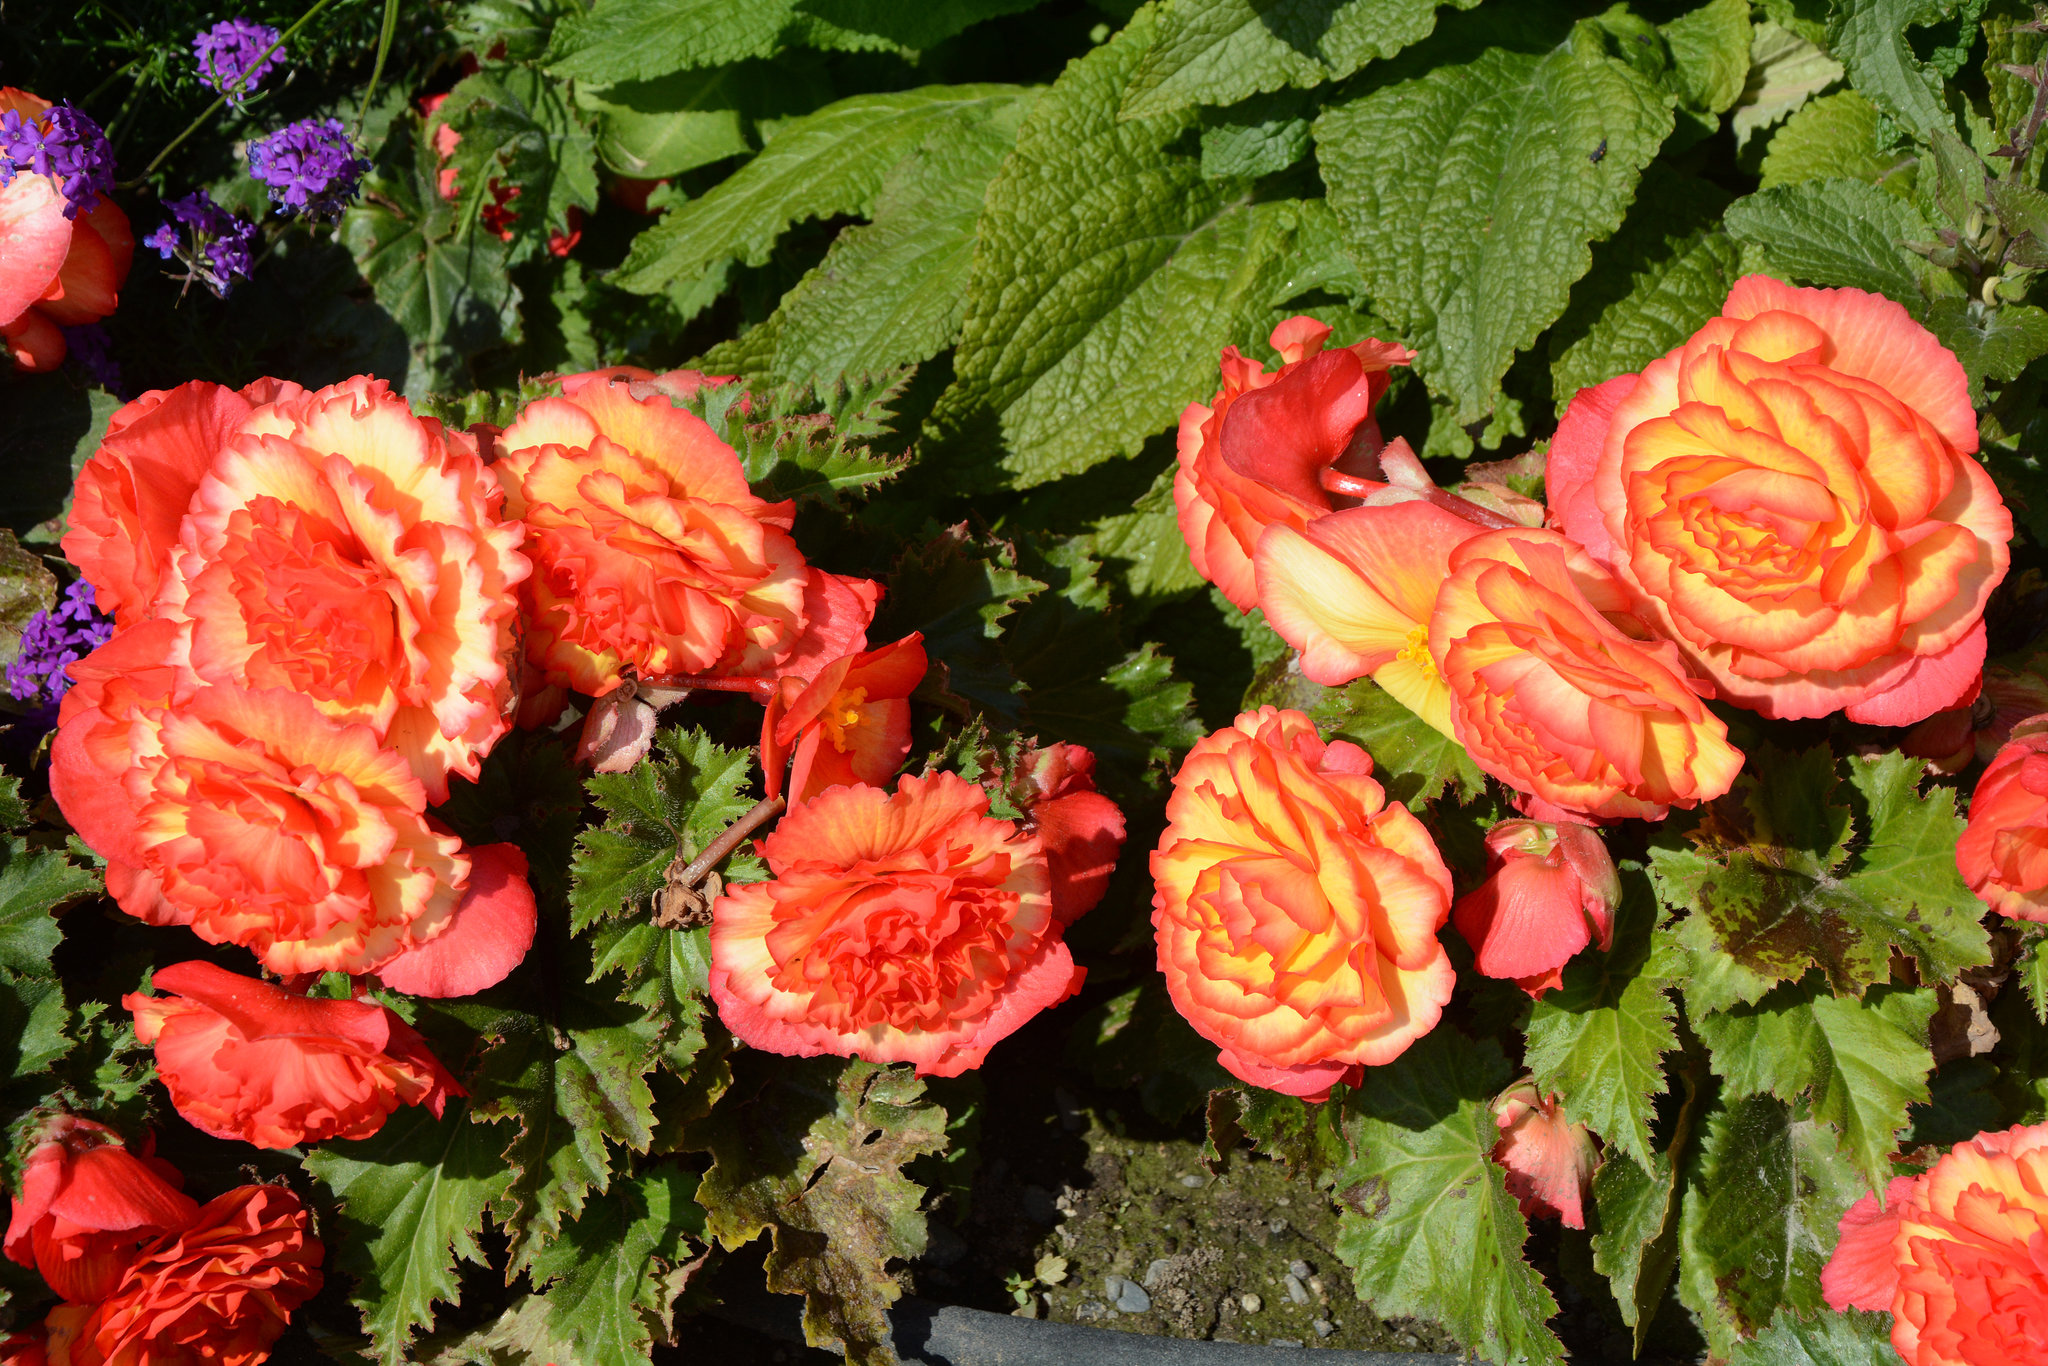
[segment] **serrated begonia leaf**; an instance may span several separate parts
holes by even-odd
[[[1853,1310],[1837,1313],[1824,1308],[1816,1312],[1778,1314],[1769,1327],[1755,1337],[1735,1344],[1729,1358],[1730,1366],[1896,1366],[1900,1359],[1891,1341],[1890,1315]]]
[[[14,1080],[46,1071],[70,1051],[74,1043],[66,1032],[71,1019],[62,984],[51,978],[20,976],[0,968],[0,1088]]]
[[[1545,56],[1492,48],[1466,64],[1447,65],[1327,111],[1316,125],[1317,151],[1331,200],[1375,306],[1418,352],[1416,368],[1462,426],[1493,413],[1500,384],[1513,359],[1564,311],[1570,288],[1591,266],[1590,246],[1619,227],[1641,172],[1672,129],[1674,98],[1642,74],[1578,35]]]
[[[708,1008],[709,943],[706,929],[676,930],[660,928],[648,920],[634,919],[601,924],[589,933],[593,953],[592,982],[599,982],[605,974],[619,973],[625,982],[618,998],[642,1010],[661,1030],[660,1060],[675,1073],[685,1074],[707,1042],[703,1024]]]
[[[1567,1119],[1588,1124],[1601,1138],[1648,1168],[1652,1160],[1650,1128],[1657,1097],[1667,1089],[1662,1056],[1678,1045],[1670,982],[1648,972],[1652,933],[1659,916],[1654,894],[1640,866],[1622,865],[1623,900],[1616,911],[1613,947],[1606,955],[1588,948],[1566,967],[1562,986],[1537,999],[1528,1024],[1526,1062],[1542,1092],[1560,1094]]]
[[[886,580],[887,592],[869,636],[875,640],[895,640],[914,630],[924,632],[924,648],[934,667],[934,678],[953,692],[1000,715],[1015,718],[1020,707],[998,640],[1018,606],[1046,588],[1045,582],[1017,571],[1015,550],[1003,542],[974,542],[963,526],[946,530],[925,545],[906,548]]]
[[[864,496],[901,472],[907,460],[872,450],[870,443],[890,433],[895,414],[889,405],[901,395],[911,376],[909,368],[834,376],[816,385],[785,383],[753,398],[745,413],[724,386],[700,390],[699,400],[721,438],[733,446],[756,496],[772,499],[803,499],[838,508],[847,496]]]
[[[1540,1276],[1522,1257],[1528,1224],[1505,1188],[1505,1172],[1489,1156],[1498,1137],[1490,1101],[1512,1078],[1499,1048],[1492,1040],[1474,1043],[1444,1025],[1419,1040],[1391,1064],[1370,1070],[1361,1088],[1346,1098],[1345,1136],[1356,1156],[1334,1175],[1334,1189],[1344,1207],[1334,1251],[1352,1270],[1359,1295],[1381,1316],[1419,1315],[1436,1321],[1485,1358],[1542,1364],[1564,1361],[1563,1347],[1545,1324],[1558,1307]]]
[[[766,1263],[768,1289],[805,1295],[805,1332],[811,1344],[843,1352],[854,1366],[894,1361],[888,1308],[902,1292],[886,1265],[893,1259],[916,1257],[927,1242],[922,1188],[903,1174],[906,1163],[945,1147],[946,1112],[923,1096],[924,1086],[909,1070],[838,1058],[772,1059],[748,1051],[736,1058],[734,1084],[710,1115],[688,1132],[688,1145],[713,1157],[697,1191],[709,1235],[731,1251],[768,1232],[772,1244]]]
[[[1676,1210],[1677,1179],[1671,1154],[1656,1153],[1648,1170],[1623,1151],[1607,1153],[1593,1178],[1593,1194],[1598,1213],[1598,1231],[1592,1235],[1593,1269],[1607,1276],[1624,1324],[1634,1331],[1638,1351],[1677,1267]]]
[[[576,1361],[598,1366],[632,1366],[647,1361],[650,1343],[657,1334],[667,1338],[673,1301],[681,1286],[677,1271],[686,1259],[692,1237],[702,1237],[704,1214],[693,1198],[698,1176],[671,1165],[617,1181],[608,1193],[592,1198],[581,1215],[533,1257],[528,1270],[537,1284],[553,1283],[546,1289],[547,1320],[551,1335],[576,1345]]]
[[[1971,382],[1973,397],[1981,403],[1985,380],[2005,382],[2015,379],[2031,362],[2048,352],[2048,311],[2026,303],[1987,307],[1981,300],[1950,297],[1935,300],[1927,312],[1927,326],[1946,347],[1956,354]]]
[[[2034,936],[2023,943],[2015,960],[2015,971],[2037,1021],[2048,1025],[2048,936]]]
[[[1210,1127],[1213,1136],[1222,1117],[1264,1157],[1283,1163],[1291,1175],[1317,1182],[1352,1159],[1343,1124],[1342,1094],[1334,1090],[1330,1102],[1311,1104],[1297,1097],[1239,1084],[1213,1092],[1210,1105]],[[1229,1107],[1220,1117],[1218,1104]]]
[[[63,933],[51,912],[99,888],[99,876],[71,862],[64,852],[56,850],[31,850],[23,837],[11,836],[0,839],[0,967],[28,976],[45,977],[53,975],[51,957]]]
[[[1795,1119],[1789,1106],[1769,1096],[1751,1096],[1711,1110],[1706,1119],[1698,1161],[1688,1174],[1680,1220],[1679,1296],[1700,1318],[1714,1355],[1725,1357],[1739,1339],[1756,1335],[1783,1312],[1810,1313],[1823,1307],[1818,1277],[1836,1240],[1837,1223],[1850,1204],[1863,1193],[1863,1182],[1829,1133],[1814,1120]]]
[[[1293,680],[1316,694],[1304,709],[1328,738],[1342,738],[1358,745],[1373,757],[1375,778],[1385,786],[1391,798],[1419,811],[1448,792],[1462,802],[1485,792],[1485,778],[1461,745],[1431,726],[1368,677],[1339,688],[1321,689],[1297,677]]]

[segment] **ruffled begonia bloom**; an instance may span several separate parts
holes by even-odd
[[[503,493],[465,436],[415,415],[384,381],[358,378],[314,392],[276,385],[258,395],[194,383],[129,404],[78,480],[80,511],[63,543],[124,627],[146,611],[191,624],[188,665],[207,682],[296,692],[338,722],[364,724],[405,757],[433,801],[445,800],[450,773],[474,779],[489,748],[509,729],[519,585],[529,573],[520,526],[499,519]],[[177,539],[160,554],[175,506]],[[146,609],[135,599],[153,583],[155,592]]]
[[[1994,1366],[2043,1360],[2048,1349],[2048,1196],[2048,1124],[1984,1133],[1957,1145],[1922,1176],[1893,1178],[1880,1208],[1874,1195],[1865,1195],[1841,1218],[1839,1242],[1820,1278],[1824,1298],[1836,1311],[1852,1308],[1892,1313],[1891,1342],[1908,1366]]]
[[[1389,1063],[1435,1026],[1454,985],[1454,971],[1436,935],[1451,910],[1452,878],[1425,827],[1405,807],[1388,804],[1368,753],[1345,741],[1323,742],[1305,714],[1264,706],[1196,743],[1174,778],[1165,831],[1151,859],[1158,961],[1174,1004],[1199,1034],[1218,1047],[1221,1066],[1248,1083],[1318,1099],[1336,1082],[1355,1080],[1362,1066]]]
[[[22,170],[0,187],[0,336],[14,364],[28,371],[52,371],[64,361],[67,347],[61,329],[96,322],[114,312],[132,260],[134,244],[131,226],[121,207],[106,197],[82,212],[67,198],[60,176]],[[12,111],[30,122],[44,117],[52,107],[48,101],[12,87],[0,87],[0,117]]]
[[[1028,747],[1021,755],[1011,793],[1044,847],[1048,861],[1055,915],[1067,924],[1099,903],[1106,891],[1127,834],[1122,809],[1094,787],[1095,754],[1082,746],[1065,743]]]
[[[784,676],[769,695],[762,724],[761,753],[767,796],[779,795],[786,766],[791,803],[806,802],[828,787],[858,783],[884,787],[901,767],[911,748],[909,697],[924,677],[928,663],[920,632],[900,641],[828,663],[811,679]]]
[[[1713,679],[1723,698],[1773,718],[1809,718],[1842,711],[1859,723],[1906,726],[1958,703],[1973,687],[1985,656],[1984,604],[2007,570],[2012,520],[1989,476],[1973,457],[1979,437],[1964,372],[1955,357],[1897,303],[1854,289],[1795,288],[1759,275],[1737,281],[1719,317],[1646,370],[1579,391],[1551,443],[1547,478],[1555,523],[1621,579],[1649,618]]]
[[[1350,454],[1372,455],[1380,446],[1380,433],[1371,411],[1390,383],[1390,368],[1411,363],[1414,353],[1396,344],[1369,339],[1328,352],[1323,349],[1331,328],[1303,315],[1276,326],[1270,339],[1283,364],[1271,373],[1230,346],[1221,353],[1222,385],[1209,405],[1190,403],[1179,421],[1174,495],[1178,521],[1194,568],[1244,612],[1258,604],[1252,556],[1265,528],[1279,523],[1299,529],[1341,505],[1320,481],[1322,473]]]
[[[160,618],[127,630],[74,666],[52,752],[51,791],[79,837],[107,860],[106,888],[124,910],[150,923],[185,925],[210,943],[238,943],[275,973],[392,971],[404,956],[451,935],[477,962],[507,971],[516,960],[504,939],[531,941],[535,908],[523,878],[484,877],[479,867],[524,857],[498,844],[473,850],[425,815],[425,791],[400,754],[383,746],[370,727],[335,722],[303,695],[282,689],[254,691],[196,683],[174,663],[185,625]]]
[[[141,1245],[164,1233],[177,1233],[193,1224],[200,1207],[162,1176],[163,1164],[135,1157],[111,1128],[93,1121],[62,1115],[49,1122],[23,1164],[19,1195],[15,1198],[3,1245],[9,1260],[37,1269],[52,1289],[67,1300],[89,1302],[108,1296]]]
[[[1565,1120],[1557,1097],[1542,1095],[1532,1081],[1524,1080],[1495,1099],[1493,1107],[1496,1124],[1501,1133],[1492,1152],[1493,1160],[1506,1170],[1506,1186],[1525,1216],[1558,1217],[1566,1228],[1584,1229],[1584,1211],[1598,1154],[1597,1145],[1586,1125]]]
[[[1967,828],[1958,841],[1955,858],[1964,880],[1988,906],[2006,916],[2048,923],[2048,714],[2021,723],[1984,772],[1972,795]]]
[[[130,994],[121,1003],[132,1013],[137,1041],[154,1047],[157,1071],[181,1116],[212,1136],[275,1149],[332,1139],[363,1139],[375,1134],[400,1104],[424,1105],[439,1118],[449,1097],[467,1094],[429,1050],[424,1039],[389,1009],[368,1001],[312,999],[196,960],[157,969],[152,986],[168,995]]]
[[[562,396],[537,399],[502,433],[495,470],[506,485],[510,513],[524,520],[535,565],[526,638],[529,657],[549,679],[595,696],[610,692],[625,676],[808,673],[826,661],[862,650],[880,588],[870,581],[843,578],[809,566],[789,534],[794,504],[767,502],[751,493],[738,457],[702,419],[673,405],[662,391],[636,396],[633,385],[568,378]]]
[[[1297,527],[1277,523],[1259,540],[1254,558],[1260,606],[1274,629],[1301,653],[1301,671],[1311,682],[1338,687],[1366,675],[1440,732],[1451,734],[1451,696],[1429,653],[1429,623],[1439,587],[1449,576],[1451,551],[1483,530],[1478,526],[1426,501],[1343,509]]]
[[[991,1046],[1080,988],[1084,974],[1061,939],[1067,922],[1056,908],[1046,853],[1037,834],[988,815],[987,792],[951,773],[901,777],[894,793],[868,785],[831,788],[790,812],[760,845],[771,879],[729,888],[712,908],[710,992],[726,1025],[748,1045],[780,1054],[853,1056],[880,1063],[910,1061],[921,1075],[953,1076],[980,1065]]]
[[[1628,593],[1580,548],[1552,531],[1522,529],[1490,532],[1460,544],[1451,554],[1451,576],[1440,588],[1430,626],[1430,652],[1453,697],[1453,733],[1479,767],[1523,794],[1522,810],[1537,819],[1662,818],[1671,806],[1690,807],[1726,793],[1740,770],[1744,756],[1727,741],[1726,727],[1702,701],[1711,686],[1693,679],[1677,648],[1632,614]]]
[[[310,1214],[291,1189],[272,1185],[251,1185],[234,1189],[202,1206],[191,1227],[146,1245],[109,1295],[94,1304],[68,1304],[51,1311],[46,1320],[49,1366],[254,1366],[264,1360],[298,1308],[321,1289],[324,1246],[310,1234]]]
[[[1620,898],[1619,877],[1601,838],[1591,827],[1572,822],[1548,824],[1527,820],[1509,820],[1494,824],[1485,838],[1490,862],[1486,881],[1457,901],[1453,909],[1453,924],[1474,950],[1476,967],[1482,975],[1513,980],[1533,997],[1562,984],[1563,965],[1593,942],[1603,953],[1611,949],[1615,910]]]

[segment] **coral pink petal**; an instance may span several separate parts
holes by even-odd
[[[60,272],[70,248],[74,223],[64,217],[65,198],[50,177],[21,173],[0,191],[0,324],[12,323],[42,296]]]
[[[810,567],[804,594],[805,630],[788,655],[776,663],[780,673],[811,677],[825,664],[866,649],[866,633],[881,594],[881,586],[872,580],[843,576]]]
[[[1486,883],[1457,902],[1453,923],[1474,949],[1478,971],[1487,976],[1506,979],[1547,977],[1590,943],[1592,935],[1582,908],[1581,884],[1577,873],[1567,865],[1550,866],[1538,858],[1508,859]]]
[[[1036,805],[1031,812],[1049,863],[1054,914],[1068,924],[1100,902],[1115,867],[1126,835],[1125,817],[1115,803],[1099,792],[1083,791]]]
[[[1584,547],[1598,562],[1611,568],[1617,559],[1613,541],[1595,499],[1594,479],[1614,413],[1638,383],[1639,375],[1625,374],[1581,390],[1573,397],[1550,444],[1545,473],[1545,493],[1550,511],[1550,524]]]
[[[1986,654],[1987,629],[1981,619],[1961,638],[1945,650],[1916,658],[1909,669],[1892,685],[1845,708],[1848,719],[1863,724],[1900,727],[1913,725],[1962,702],[1978,685]]]
[[[52,1210],[70,1222],[105,1232],[141,1228],[184,1229],[198,1213],[197,1203],[160,1181],[138,1180],[137,1160],[122,1148],[107,1146],[88,1150],[74,1158],[65,1185],[52,1203]]]
[[[369,1053],[383,1053],[390,1041],[389,1017],[374,1003],[310,999],[267,982],[238,975],[202,960],[189,960],[158,969],[152,974],[151,985],[158,992],[171,993],[197,1003],[219,1015],[249,1040],[269,1037],[344,1038]]]
[[[527,857],[514,845],[502,843],[471,848],[472,869],[469,884],[448,928],[434,939],[406,951],[381,966],[376,973],[387,987],[413,995],[446,998],[476,994],[502,981],[522,962],[533,942],[537,927],[537,906],[527,878]]]
[[[1326,1100],[1333,1085],[1354,1083],[1363,1071],[1359,1064],[1334,1061],[1283,1067],[1247,1058],[1225,1047],[1219,1051],[1218,1061],[1225,1070],[1249,1084],[1316,1103]]]
[[[1830,1307],[1839,1312],[1852,1308],[1881,1312],[1892,1310],[1900,1275],[1894,1253],[1894,1237],[1899,1225],[1901,1206],[1912,1197],[1919,1181],[1913,1177],[1895,1177],[1885,1191],[1885,1209],[1880,1212],[1876,1196],[1867,1194],[1853,1204],[1839,1221],[1840,1239],[1821,1275],[1821,1294]]]
[[[68,347],[62,332],[39,308],[29,308],[10,321],[0,325],[0,340],[5,340],[1,349],[19,368],[32,373],[41,373],[56,369],[64,360]]]
[[[1347,349],[1321,353],[1269,385],[1239,396],[1224,416],[1219,447],[1225,464],[1239,475],[1262,482],[1310,506],[1328,506],[1329,496],[1320,484],[1319,472],[1343,455],[1357,427],[1370,417],[1373,400],[1372,384],[1357,356]]]

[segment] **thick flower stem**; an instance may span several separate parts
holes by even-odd
[[[778,796],[763,799],[732,824],[697,856],[668,880],[672,886],[693,887],[730,854],[744,840],[760,827],[782,813],[787,805],[784,797]]]

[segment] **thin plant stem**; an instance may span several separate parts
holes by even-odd
[[[694,859],[668,880],[670,884],[686,888],[694,887],[744,840],[762,825],[782,813],[786,805],[784,797],[778,796],[761,800],[723,832]]]
[[[378,47],[371,75],[360,106],[355,129],[355,137],[359,142],[384,71],[389,53],[393,43],[401,0],[385,0]]]

